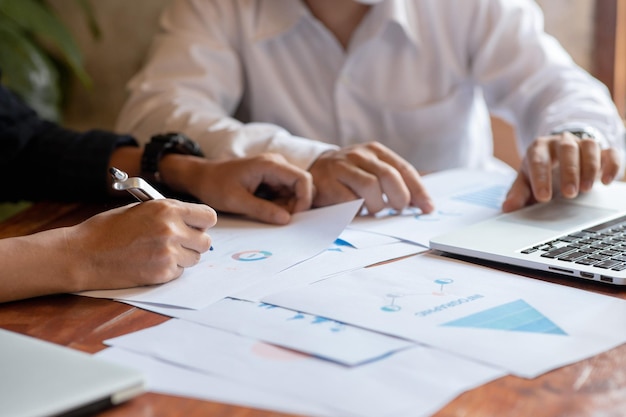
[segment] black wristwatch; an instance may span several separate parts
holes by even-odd
[[[149,181],[160,183],[161,179],[159,171],[159,163],[163,156],[172,153],[199,156],[204,156],[198,144],[183,134],[179,133],[168,133],[153,136],[150,142],[145,146],[141,161],[141,168],[142,176]]]

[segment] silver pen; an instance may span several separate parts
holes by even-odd
[[[140,201],[145,201],[159,199],[164,199],[165,197],[143,179],[138,177],[129,177],[127,173],[112,166],[109,171],[113,179],[112,187],[116,190],[123,191],[123,190],[127,191]]]

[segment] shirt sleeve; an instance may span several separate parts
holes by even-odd
[[[35,112],[4,87],[0,87],[0,177],[2,181],[0,197],[3,201],[31,200],[43,200],[77,201],[102,200],[108,196],[107,183],[108,163],[113,150],[120,146],[138,146],[134,138],[97,130],[80,133],[66,129],[56,124],[40,119]]]
[[[306,170],[322,152],[338,148],[334,145],[295,136],[282,127],[269,123],[244,123],[245,117],[235,117],[245,91],[244,70],[241,65],[239,45],[241,26],[237,19],[242,19],[237,10],[241,2],[214,1],[174,0],[161,16],[161,31],[156,38],[146,66],[129,82],[130,96],[123,108],[117,123],[117,131],[130,133],[144,144],[154,133],[172,131],[183,132],[198,142],[207,158],[226,158],[252,156],[265,152],[278,152],[290,162]]]
[[[469,47],[473,76],[483,88],[483,92],[491,113],[514,124],[523,152],[537,136],[547,135],[552,132],[588,126],[599,132],[601,144],[605,147],[614,147],[624,155],[624,126],[606,86],[576,64],[558,42],[544,31],[543,13],[534,2],[526,0],[501,0],[497,1],[479,0],[475,9]]]

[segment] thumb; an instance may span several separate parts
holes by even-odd
[[[282,225],[289,223],[291,219],[291,214],[284,208],[270,201],[248,195],[246,201],[242,203],[243,211],[240,213],[255,219],[266,223]]]

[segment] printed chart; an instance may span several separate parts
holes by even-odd
[[[404,260],[335,277],[304,287],[265,297],[265,302],[317,315],[437,347],[501,367],[519,376],[533,377],[547,371],[609,349],[626,341],[622,322],[614,317],[623,317],[625,306],[621,300],[527,278],[430,254],[422,254]],[[580,305],[593,306],[581,313]]]

